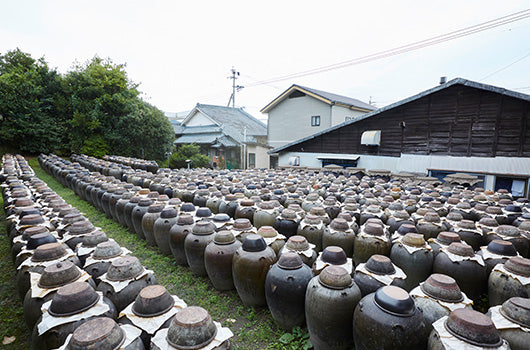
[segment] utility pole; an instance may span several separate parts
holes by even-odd
[[[226,78],[231,79],[232,79],[232,94],[228,104],[229,107],[230,105],[230,101],[231,99],[233,109],[235,106],[235,99],[236,91],[239,91],[245,87],[238,85],[236,85],[236,78],[237,80],[241,72],[236,71],[236,70],[233,66],[231,70],[232,75]]]

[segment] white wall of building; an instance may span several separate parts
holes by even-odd
[[[186,122],[186,126],[198,126],[213,125],[214,123],[212,120],[203,114],[199,112],[197,112]]]
[[[249,164],[249,158],[248,153],[253,153],[257,156],[255,156],[256,164],[255,168],[269,168],[270,166],[270,157],[268,153],[269,149],[269,148],[257,145],[248,145],[247,148],[247,168]]]
[[[354,119],[354,118],[367,113],[368,112],[362,112],[357,110],[353,110],[348,108],[336,105],[335,105],[333,106],[332,107],[332,126],[337,125],[346,121],[346,118]]]

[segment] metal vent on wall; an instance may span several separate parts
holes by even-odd
[[[370,130],[362,133],[361,138],[361,143],[362,145],[375,146],[380,146],[381,138],[381,130]]]

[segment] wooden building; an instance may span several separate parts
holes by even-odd
[[[332,163],[348,166],[354,165],[369,169],[386,169],[396,172],[408,172],[423,173],[441,177],[449,173],[464,172],[477,175],[483,179],[485,187],[490,189],[501,188],[528,193],[528,179],[530,175],[530,122],[530,95],[458,78],[416,95],[273,150],[270,152],[279,154],[279,165],[288,164],[289,159],[297,158],[300,165],[314,167]]]

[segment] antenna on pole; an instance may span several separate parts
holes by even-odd
[[[232,66],[231,72],[232,76],[227,77],[228,79],[232,79],[232,94],[229,101],[228,106],[230,106],[230,99],[232,103],[232,107],[235,107],[235,100],[236,90],[237,92],[244,88],[244,86],[236,85],[236,79],[240,76],[240,72],[238,71],[233,67]]]

